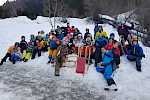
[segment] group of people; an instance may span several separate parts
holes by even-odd
[[[42,33],[43,35],[44,33],[43,31],[39,31],[37,36],[33,35],[30,36],[30,41],[28,42],[27,43],[26,38],[25,36],[21,36],[21,41],[19,42],[15,42],[15,44],[9,47],[6,54],[2,59],[0,63],[0,65],[3,65],[4,61],[5,63],[8,58],[14,65],[17,61],[22,61],[26,62],[30,59],[35,59],[37,53],[38,57],[42,56],[41,55],[42,50],[43,52],[48,50],[47,47],[48,47],[47,43],[46,38],[42,37]]]
[[[95,33],[95,62],[96,70],[99,72],[103,73],[104,77],[106,80],[108,84],[108,86],[115,87],[116,85],[116,84],[112,77],[113,72],[118,68],[119,68],[120,61],[120,57],[124,55],[126,55],[128,60],[131,61],[135,61],[136,63],[136,67],[137,71],[141,72],[141,61],[144,56],[145,58],[145,55],[142,48],[139,44],[138,41],[139,41],[139,37],[137,35],[133,34],[131,34],[129,30],[133,29],[134,27],[133,23],[131,27],[121,24],[118,28],[118,33],[120,37],[120,41],[115,40],[115,34],[113,33],[112,32],[108,38],[107,34],[109,33],[103,31],[103,30],[102,26],[95,25],[94,31]]]
[[[63,67],[63,63],[64,63],[66,59],[66,55],[74,53],[81,57],[85,57],[86,59],[87,64],[91,64],[94,63],[94,67],[95,65],[97,71],[102,73],[108,84],[108,86],[112,86],[116,84],[112,77],[113,72],[118,68],[119,68],[120,60],[120,56],[125,55],[127,55],[127,59],[131,61],[135,61],[136,65],[137,71],[141,72],[141,61],[143,57],[145,57],[143,50],[138,43],[139,38],[136,35],[130,34],[129,30],[133,28],[134,26],[133,24],[132,27],[127,27],[127,26],[123,24],[118,27],[118,33],[121,37],[121,41],[119,41],[115,40],[115,33],[110,33],[110,35],[105,31],[104,31],[102,26],[97,24],[95,25],[94,32],[94,36],[90,33],[90,29],[86,28],[84,36],[83,35],[78,28],[75,28],[75,26],[71,26],[68,22],[66,27],[63,27],[57,26],[57,29],[53,30],[47,34],[46,33],[45,35],[43,31],[38,32],[37,36],[33,35],[30,36],[30,40],[28,43],[25,39],[25,36],[22,36],[20,42],[16,42],[14,45],[9,48],[4,58],[1,60],[0,65],[3,65],[4,62],[6,62],[7,58],[14,64],[18,61],[22,61],[26,62],[31,59],[35,59],[37,53],[38,57],[42,56],[41,55],[41,52],[47,52],[48,50],[48,64],[51,63],[56,63],[55,66],[56,64],[55,70],[56,68],[55,75],[59,77],[59,71],[60,67]],[[124,44],[127,40],[128,44]]]

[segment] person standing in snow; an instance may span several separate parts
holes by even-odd
[[[135,61],[136,63],[136,67],[137,71],[141,72],[142,71],[141,68],[141,61],[144,56],[145,59],[145,55],[142,48],[138,43],[138,39],[136,35],[135,37],[132,38],[132,45],[127,48],[127,59],[130,61]]]
[[[9,47],[9,48],[6,54],[2,60],[1,59],[0,65],[3,65],[4,61],[5,63],[8,57],[10,61],[14,64],[17,62],[15,61],[21,60],[21,54],[19,44],[19,42],[16,42],[13,46]]]
[[[111,89],[116,91],[117,89],[116,84],[113,78],[112,79],[113,69],[113,57],[112,46],[110,46],[111,42],[110,43],[110,44],[105,47],[104,53],[103,57],[102,62],[99,63],[99,65],[97,65],[96,69],[97,71],[102,73],[103,74],[105,79],[106,79],[107,83],[108,86],[103,89],[108,90],[110,90]]]
[[[99,37],[103,36],[108,39],[108,33],[104,31],[102,30],[104,29],[98,29],[100,30],[96,33],[95,38],[96,41]]]
[[[49,50],[48,48],[49,55],[49,59],[48,63],[54,63],[57,55],[57,49],[60,44],[60,40],[58,39],[54,33],[52,33],[50,37],[49,44]]]
[[[102,35],[102,36],[98,38],[95,42],[95,54],[94,52],[95,58],[94,56],[95,62],[95,67],[98,66],[96,65],[102,61],[102,48],[106,46],[107,44],[107,38],[106,40],[105,36]]]
[[[93,34],[89,33],[89,29],[87,27],[86,32],[84,35],[84,46],[85,50],[84,48],[85,52],[85,57],[87,60],[85,61],[89,64],[92,64],[92,60],[91,56],[93,52],[93,42],[92,35]],[[89,61],[89,62],[88,63],[88,61]]]

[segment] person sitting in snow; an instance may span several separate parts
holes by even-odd
[[[41,40],[42,38],[43,33],[42,35],[41,32],[42,31],[39,31],[37,37],[36,35],[36,40]]]
[[[20,46],[22,55],[24,51],[25,50],[27,49],[27,43],[25,39],[25,36],[21,36]]]
[[[92,35],[93,34],[89,33],[89,29],[86,29],[86,32],[84,36],[84,46],[85,50],[84,48],[85,52],[85,57],[87,60],[86,61],[87,63],[92,64],[92,57],[91,59],[93,52],[93,42]],[[88,59],[89,56],[90,59]],[[90,62],[88,62],[88,61],[89,61]]]
[[[26,62],[30,59],[31,59],[33,52],[34,48],[35,50],[35,45],[33,41],[32,41],[28,42],[28,44],[27,48],[23,53],[22,59],[25,63]]]
[[[73,33],[73,37],[76,36],[78,36],[78,34],[82,34],[78,28],[75,28],[75,32]]]
[[[102,62],[99,63],[96,68],[97,72],[101,72],[104,76],[105,80],[106,78],[107,84],[108,86],[104,89],[108,90],[107,89],[109,90],[110,89],[116,90],[117,89],[116,84],[112,77],[113,69],[112,71],[113,67],[113,56],[112,47],[111,46],[109,47],[107,46],[106,48],[105,46],[104,53],[103,57]]]
[[[132,26],[131,27],[124,24],[121,24],[117,29],[119,35],[121,39],[121,43],[124,47],[125,46],[125,42],[128,41],[129,44],[132,44],[130,43],[131,33],[128,31],[134,29],[134,25],[135,24],[131,23]]]
[[[15,61],[21,60],[21,56],[19,44],[17,41],[13,46],[9,47],[9,48],[6,54],[2,60],[1,59],[0,65],[3,65],[4,61],[5,63],[8,57],[10,61],[14,64],[17,62]]]
[[[92,35],[89,31],[89,28],[86,28],[86,33],[84,35],[84,39],[85,41],[87,37],[91,36],[91,41],[92,39]]]
[[[141,68],[141,61],[144,56],[145,59],[145,55],[142,48],[138,43],[138,39],[136,35],[135,37],[132,38],[132,45],[127,48],[127,59],[130,61],[135,61],[136,63],[136,67],[137,71],[141,72],[142,71]]]
[[[84,43],[83,45],[83,38],[81,33],[77,35],[77,40],[74,41],[74,43],[75,47],[78,52],[78,55],[82,56],[80,55],[82,55],[83,47]],[[79,52],[80,52],[80,53],[79,54]]]
[[[38,54],[38,57],[42,56],[41,55],[42,46],[42,42],[40,40],[36,40],[35,43],[35,47],[32,54],[32,58],[30,59],[35,59],[36,54]]]

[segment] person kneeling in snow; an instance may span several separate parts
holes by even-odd
[[[17,41],[14,45],[14,46],[9,47],[9,48],[5,56],[2,60],[0,64],[1,65],[3,65],[4,61],[5,63],[8,57],[10,61],[14,64],[17,62],[15,61],[21,60],[21,54],[19,44]]]
[[[127,59],[130,61],[136,61],[136,67],[137,71],[141,72],[141,61],[144,56],[145,59],[145,54],[143,52],[142,46],[141,48],[140,45],[138,43],[138,38],[137,37],[133,37],[132,42],[132,43],[131,47],[127,48]]]

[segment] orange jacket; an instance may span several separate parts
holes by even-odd
[[[20,47],[16,48],[15,46],[12,46],[8,48],[7,53],[13,54],[11,53],[15,52],[18,52],[20,49]]]

